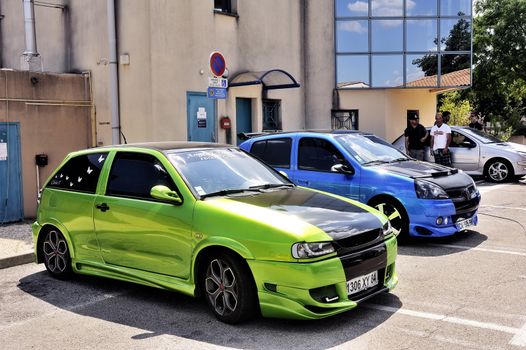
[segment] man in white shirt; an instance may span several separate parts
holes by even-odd
[[[435,163],[442,164],[442,165],[451,166],[451,158],[449,150],[449,146],[451,141],[451,130],[449,126],[443,122],[443,118],[441,113],[437,113],[435,117],[436,123],[432,128],[430,133],[431,137],[431,143],[435,160]]]

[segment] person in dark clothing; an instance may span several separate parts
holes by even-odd
[[[483,131],[483,125],[479,122],[479,118],[478,117],[475,113],[471,113],[470,118],[470,123],[467,125],[471,128],[472,128]]]
[[[419,119],[418,115],[414,114],[409,117],[410,125],[406,128],[404,132],[405,138],[405,143],[406,153],[410,156],[418,160],[424,161],[424,154],[425,142],[428,136],[427,130],[419,123]]]

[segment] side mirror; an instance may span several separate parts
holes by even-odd
[[[169,202],[176,204],[180,204],[183,202],[182,201],[177,192],[172,190],[166,186],[162,185],[156,185],[151,189],[150,194],[153,198]]]
[[[279,173],[288,179],[289,178],[287,173],[283,171],[279,171]]]
[[[331,170],[332,172],[336,172],[345,174],[350,175],[354,175],[355,172],[351,165],[345,164],[337,164],[333,166],[332,165]]]

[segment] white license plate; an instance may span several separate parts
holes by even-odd
[[[473,218],[468,218],[470,219],[463,220],[459,222],[456,223],[456,227],[459,231],[471,226],[473,226]]]
[[[350,295],[366,290],[377,285],[378,285],[378,271],[371,272],[372,273],[355,278],[351,280],[347,281],[347,294]]]

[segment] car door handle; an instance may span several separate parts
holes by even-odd
[[[299,180],[298,178],[297,183],[298,185],[302,185],[307,186],[311,183],[307,180]]]
[[[97,204],[95,207],[103,212],[104,212],[110,209],[110,207],[105,203],[100,203],[102,204]]]

